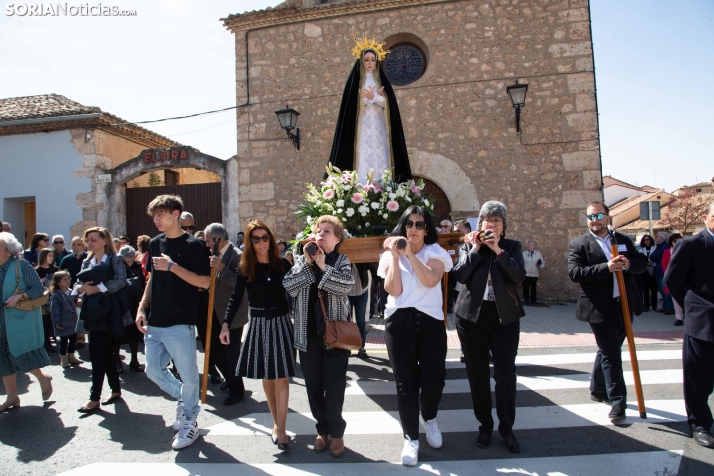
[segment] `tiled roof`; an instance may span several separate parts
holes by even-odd
[[[137,125],[129,123],[118,117],[105,112],[97,107],[83,105],[58,94],[42,95],[23,97],[0,99],[0,124],[8,122],[26,119],[39,119],[57,117],[68,117],[77,116],[76,120],[38,124],[8,124],[0,128],[0,135],[6,135],[32,133],[40,131],[61,130],[77,127],[94,127],[104,131],[142,144],[150,148],[159,147],[173,147],[183,145],[173,140]],[[97,118],[86,118],[85,114],[102,114]]]
[[[53,94],[1,99],[0,100],[0,122],[27,119],[99,113],[102,112],[100,108],[91,106],[85,106],[60,95]]]

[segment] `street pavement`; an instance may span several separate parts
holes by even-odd
[[[413,471],[444,475],[492,475],[510,473],[533,475],[714,475],[714,450],[699,447],[688,435],[682,392],[681,353],[681,328],[672,327],[672,317],[650,312],[636,318],[637,348],[648,418],[639,418],[627,348],[623,349],[629,401],[626,420],[615,426],[606,418],[610,407],[589,400],[589,376],[596,348],[588,342],[589,326],[574,319],[574,304],[526,308],[518,359],[518,389],[515,433],[523,449],[519,455],[510,454],[496,432],[489,448],[481,449],[475,443],[479,423],[474,419],[465,368],[459,361],[458,341],[453,339],[453,315],[448,323],[451,347],[447,356],[447,380],[437,419],[445,442],[440,450],[430,448],[422,432],[418,468],[405,468],[399,464],[402,440],[392,371],[383,344],[381,320],[370,320],[369,359],[351,358],[344,406],[346,454],[340,459],[311,451],[315,433],[300,369],[291,386],[288,432],[293,436],[289,451],[282,453],[270,442],[271,420],[260,382],[245,379],[247,391],[244,401],[229,407],[221,405],[226,394],[210,383],[208,397],[198,420],[202,435],[192,446],[177,452],[170,448],[175,404],[142,373],[123,373],[123,400],[92,415],[80,415],[75,408],[87,399],[91,372],[89,363],[67,370],[60,368],[56,354],[52,354],[53,366],[44,370],[54,377],[54,395],[43,405],[38,384],[31,376],[17,376],[23,407],[0,415],[0,475],[225,475],[337,475],[391,474]],[[198,354],[202,370],[203,353]]]

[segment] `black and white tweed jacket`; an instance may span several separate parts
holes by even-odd
[[[295,347],[303,352],[307,351],[307,329],[309,298],[309,288],[316,280],[315,275],[303,255],[295,256],[295,264],[284,278],[283,285],[290,295],[297,298],[295,305]],[[330,319],[351,321],[351,310],[347,295],[354,284],[354,278],[349,260],[345,255],[339,254],[334,266],[326,265],[323,277],[317,288],[326,292],[327,296],[327,311]]]

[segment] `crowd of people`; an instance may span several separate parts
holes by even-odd
[[[402,464],[412,466],[418,464],[420,424],[431,447],[440,448],[444,443],[436,420],[445,383],[447,343],[443,309],[444,292],[449,295],[470,387],[474,414],[480,425],[476,445],[489,447],[494,429],[490,381],[492,361],[498,431],[509,451],[519,453],[521,447],[513,431],[516,415],[516,358],[525,304],[536,304],[536,281],[546,262],[533,239],[525,244],[505,237],[509,226],[507,206],[495,200],[482,205],[476,231],[467,220],[436,222],[427,209],[413,205],[404,211],[378,263],[354,265],[339,249],[346,235],[341,220],[325,214],[314,222],[307,246],[288,247],[263,221],[252,220],[233,244],[223,223],[212,223],[200,231],[178,196],[161,195],[146,208],[159,233],[156,237],[139,236],[134,249],[125,235],[115,238],[107,228],[93,226],[71,240],[68,251],[62,235],[36,234],[25,251],[6,225],[0,235],[0,287],[4,304],[0,318],[0,368],[7,395],[0,412],[21,406],[15,382],[17,372],[29,372],[39,380],[44,401],[52,397],[52,380],[41,371],[51,363],[48,354],[58,352],[63,369],[82,364],[75,351],[87,344],[92,377],[88,400],[78,407],[80,413],[91,413],[122,398],[120,346],[129,345],[131,371],[143,372],[176,402],[172,448],[178,450],[192,444],[199,437],[200,387],[195,338],[213,344],[208,365],[212,381],[228,392],[224,405],[233,405],[245,398],[244,378],[261,380],[273,422],[271,440],[281,452],[290,448],[287,424],[291,379],[299,361],[317,435],[312,449],[339,457],[345,452],[343,407],[350,350],[327,338],[333,323],[355,325],[360,343],[351,347],[365,359],[367,301],[375,306],[368,312],[384,315],[387,351],[396,382],[399,417],[403,431]],[[598,348],[590,383],[590,399],[610,405],[609,419],[624,420],[627,397],[620,351],[625,338],[621,293],[626,292],[633,316],[657,306],[657,292],[662,292],[665,314],[671,309],[685,326],[684,357],[684,399],[694,438],[700,445],[714,447],[708,398],[714,388],[714,289],[711,271],[714,260],[714,202],[707,207],[706,230],[690,238],[663,234],[643,237],[638,248],[629,237],[609,230],[609,210],[602,202],[591,202],[586,211],[589,231],[571,242],[568,257],[568,276],[581,287],[575,316],[591,326]],[[462,233],[457,262],[439,244],[438,233]],[[212,271],[215,275],[213,315],[207,315]],[[30,316],[22,330],[11,316]],[[623,272],[625,287],[620,289],[614,274]],[[208,319],[215,321],[211,335],[204,335]],[[144,342],[145,366],[140,363],[138,352]],[[101,400],[105,379],[110,389],[107,399]],[[454,286],[441,287],[445,272]]]

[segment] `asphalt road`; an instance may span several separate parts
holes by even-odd
[[[192,446],[177,452],[171,449],[174,404],[142,373],[123,373],[123,400],[92,415],[80,415],[75,409],[89,397],[90,364],[66,370],[59,367],[57,354],[52,355],[54,365],[45,371],[54,376],[54,396],[43,405],[38,384],[31,376],[17,376],[23,407],[0,415],[0,475],[91,475],[287,474],[388,474],[410,470],[398,464],[402,445],[393,379],[386,351],[371,351],[369,360],[351,359],[344,410],[348,425],[345,437],[347,452],[336,461],[328,453],[316,454],[311,450],[315,434],[300,372],[291,386],[288,431],[294,433],[289,452],[280,453],[270,440],[270,418],[260,382],[246,379],[246,399],[230,408],[222,405],[225,394],[212,384],[198,421],[203,434]],[[520,349],[518,364],[519,382],[515,433],[523,449],[519,455],[509,453],[497,433],[488,449],[477,448],[475,442],[479,424],[473,416],[465,369],[458,361],[458,350],[448,351],[447,384],[437,419],[445,442],[439,451],[429,447],[422,433],[418,469],[435,474],[498,474],[511,473],[536,475],[697,475],[714,474],[714,450],[699,447],[688,435],[682,398],[680,344],[638,346],[649,419],[641,420],[638,415],[634,387],[628,385],[629,401],[628,418],[615,427],[607,419],[608,406],[589,401],[588,379],[595,347],[552,347]],[[84,348],[80,357],[88,358]]]

